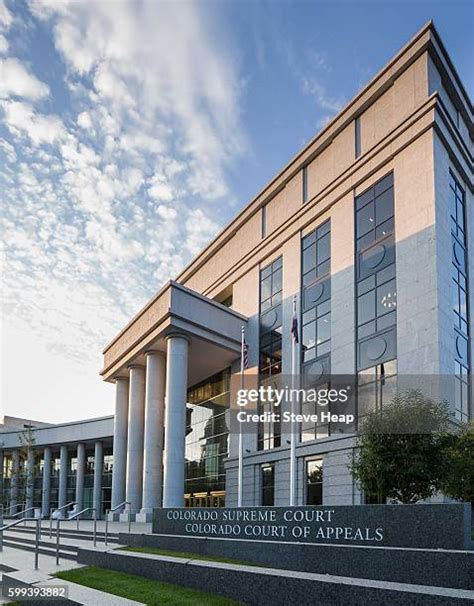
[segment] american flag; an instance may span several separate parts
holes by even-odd
[[[243,347],[243,363],[244,369],[248,369],[249,365],[248,356],[248,346],[246,341],[244,338]]]
[[[295,343],[299,343],[298,328],[298,321],[296,313],[294,313],[291,323],[291,333],[293,337]]]

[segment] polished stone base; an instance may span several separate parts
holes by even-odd
[[[148,509],[143,508],[140,512],[136,514],[135,519],[136,522],[147,523],[151,523],[153,520],[153,510],[152,508]]]
[[[474,566],[474,551],[401,548],[323,544],[224,539],[200,537],[182,537],[159,534],[135,534],[119,533],[119,544],[137,547],[147,547],[179,552],[184,551],[206,556],[217,556],[246,562],[250,564],[298,571],[385,581],[426,585],[434,585],[462,589],[474,589],[474,581],[471,571]]]
[[[292,603],[301,606],[332,606],[346,604],[353,606],[434,606],[469,606],[474,599],[474,591],[434,586],[430,586],[324,574],[313,572],[302,572],[286,569],[196,560],[122,551],[101,552],[90,549],[79,549],[78,559],[79,563],[133,574],[159,581],[217,594],[250,606],[287,606]]]

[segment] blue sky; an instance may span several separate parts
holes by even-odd
[[[113,388],[100,381],[101,349],[166,280],[173,277],[211,238],[427,21],[432,17],[471,97],[474,87],[473,1],[382,1],[360,2],[211,1],[187,2],[0,0],[0,208],[2,275],[1,394],[3,413],[53,421],[110,414],[113,410]]]

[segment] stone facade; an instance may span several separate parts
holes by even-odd
[[[163,493],[167,506],[182,506],[186,401],[186,389],[227,368],[238,374],[240,367],[240,327],[245,327],[250,375],[259,373],[259,272],[282,255],[283,265],[282,300],[282,372],[291,373],[291,337],[289,329],[294,295],[299,305],[301,289],[301,239],[330,218],[331,228],[331,373],[354,374],[357,370],[355,232],[354,199],[392,172],[393,176],[397,314],[396,358],[398,375],[453,375],[455,354],[454,323],[450,292],[452,266],[450,174],[465,193],[467,243],[474,237],[473,174],[473,113],[470,101],[432,23],[428,23],[302,151],[290,162],[173,281],[165,286],[104,350],[103,379],[117,384],[113,504],[133,500],[132,509],[145,515],[161,504],[161,464],[150,463],[148,453],[153,451],[164,467]],[[323,458],[323,504],[346,505],[364,503],[364,497],[352,480],[347,467],[353,453],[353,440],[347,436],[332,436],[297,444],[297,504],[306,504],[306,459]],[[280,446],[259,451],[256,435],[244,435],[243,505],[260,505],[262,496],[262,465],[274,464],[274,505],[287,505],[289,498],[289,435],[283,427]],[[226,474],[226,506],[237,505],[238,463],[238,436],[230,435]],[[474,247],[468,246],[469,316],[473,318]],[[151,351],[163,357],[163,368],[158,369],[146,362]],[[470,360],[474,359],[471,321]],[[139,471],[145,461],[145,478]]]

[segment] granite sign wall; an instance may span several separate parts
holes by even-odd
[[[401,505],[298,507],[188,508],[154,509],[153,533],[183,536],[199,536],[234,539],[318,543],[334,543],[353,545],[458,549],[470,548],[470,506],[466,504],[429,504],[425,505]]]

